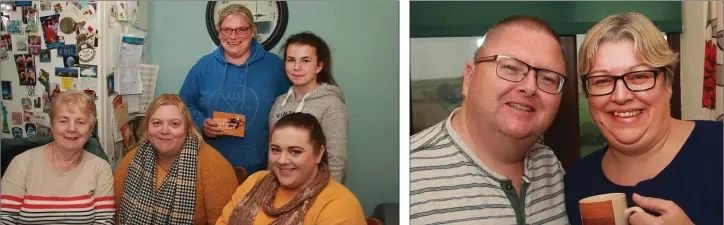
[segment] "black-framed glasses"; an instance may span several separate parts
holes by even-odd
[[[530,70],[535,71],[536,81],[537,87],[542,91],[552,94],[558,94],[561,92],[562,88],[566,81],[566,77],[558,72],[531,66],[528,64],[512,57],[500,55],[494,55],[476,59],[474,63],[477,64],[483,62],[489,62],[496,61],[496,72],[497,76],[505,80],[513,82],[519,82],[525,78]]]
[[[220,32],[225,35],[230,35],[234,32],[236,32],[237,35],[247,35],[250,29],[249,27],[239,27],[234,29],[230,28],[222,28],[221,27]]]
[[[652,89],[655,85],[657,77],[661,71],[661,67],[657,69],[634,71],[619,75],[601,75],[591,76],[585,75],[580,77],[585,91],[590,95],[597,96],[601,96],[610,94],[614,92],[618,80],[622,80],[627,89],[633,92],[639,92]]]

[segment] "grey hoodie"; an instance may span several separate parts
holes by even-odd
[[[275,123],[284,116],[296,112],[308,113],[316,117],[319,121],[326,138],[326,149],[328,153],[328,160],[332,178],[342,183],[347,160],[348,111],[344,103],[342,91],[339,87],[327,84],[320,84],[316,89],[308,93],[303,97],[297,100],[292,86],[287,93],[277,97],[270,114],[269,123],[273,128]]]

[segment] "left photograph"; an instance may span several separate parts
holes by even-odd
[[[0,220],[12,224],[27,223],[192,224],[399,224],[399,3],[394,1],[373,2],[201,1],[176,2],[116,1],[15,1],[0,3],[0,69],[3,86],[0,166]]]

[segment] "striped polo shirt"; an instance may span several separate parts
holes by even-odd
[[[520,197],[513,187],[510,180],[486,167],[461,140],[450,125],[450,118],[459,110],[455,110],[447,119],[410,137],[411,144],[410,163],[410,214],[411,224],[517,224],[521,225],[554,224],[569,224],[565,208],[563,176],[564,170],[551,149],[540,143],[536,143],[527,154],[524,164],[525,168]]]

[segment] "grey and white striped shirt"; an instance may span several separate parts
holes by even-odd
[[[486,167],[465,145],[450,126],[450,118],[459,110],[455,110],[446,120],[416,134],[411,137],[410,170],[410,214],[411,224],[493,224],[497,225],[520,224],[569,224],[565,208],[563,176],[564,170],[551,149],[540,143],[534,144],[526,157],[524,175],[520,195],[521,199],[512,187],[510,180]]]

